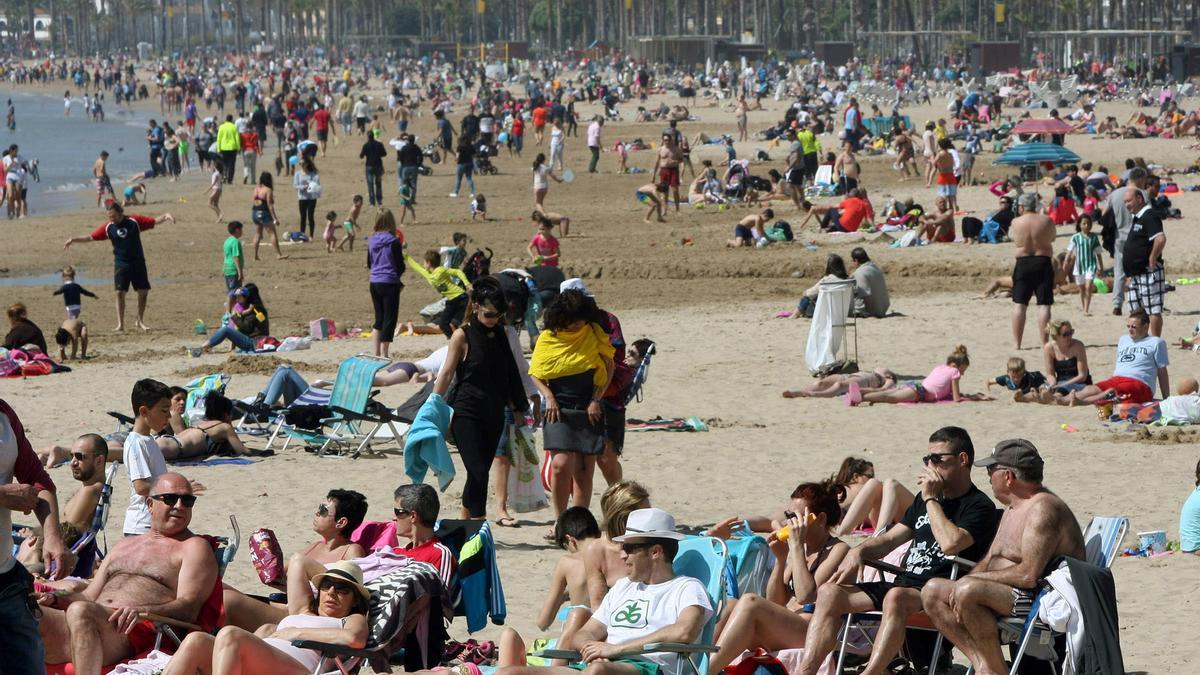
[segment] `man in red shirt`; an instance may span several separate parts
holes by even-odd
[[[174,217],[168,212],[157,218],[125,214],[121,205],[111,200],[107,206],[109,222],[97,228],[88,236],[69,238],[63,248],[69,248],[72,244],[108,240],[112,243],[114,258],[114,283],[116,292],[117,324],[115,331],[124,331],[125,297],[131,284],[138,295],[137,326],[143,330],[150,330],[143,321],[150,286],[144,253],[140,237],[140,233],[166,221],[175,222]]]
[[[316,112],[312,115],[316,129],[318,141],[322,157],[326,156],[326,148],[330,130],[331,115],[323,104],[318,103]]]
[[[830,209],[826,214],[822,224],[822,229],[833,232],[857,232],[865,220],[871,218],[871,208],[868,202],[862,197],[858,188],[850,190],[847,195],[838,205],[837,209]]]
[[[447,589],[451,589],[457,565],[454,555],[434,534],[434,525],[437,521],[440,508],[438,494],[432,486],[421,484],[399,486],[394,493],[394,520],[397,526],[397,536],[409,538],[409,544],[393,549],[396,553],[433,566]]]
[[[57,579],[67,576],[74,567],[73,557],[65,545],[60,534],[58,510],[54,484],[46,473],[24,433],[23,427],[15,412],[4,400],[0,398],[0,616],[4,617],[4,630],[0,632],[0,654],[4,655],[4,672],[23,673],[44,672],[44,650],[37,619],[31,605],[32,577],[12,555],[13,548],[11,518],[12,510],[34,515],[43,529],[43,557],[49,578]]]

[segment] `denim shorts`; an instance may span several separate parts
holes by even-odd
[[[235,275],[225,275],[224,277],[229,297],[233,297],[238,289],[241,285],[239,276]]]

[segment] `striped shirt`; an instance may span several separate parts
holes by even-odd
[[[436,570],[448,591],[453,589],[454,577],[457,565],[454,555],[450,550],[435,537],[431,537],[429,540],[419,546],[414,547],[411,543],[403,547],[393,549],[395,553],[432,565]]]
[[[1097,258],[1096,253],[1100,246],[1100,241],[1097,235],[1093,233],[1089,234],[1078,232],[1071,237],[1067,251],[1075,253],[1074,274],[1080,275],[1097,271]]]

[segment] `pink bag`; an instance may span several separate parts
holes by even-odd
[[[257,572],[261,582],[266,585],[273,586],[284,582],[285,577],[283,553],[276,537],[272,530],[265,528],[261,528],[250,534],[249,543],[251,561]]]

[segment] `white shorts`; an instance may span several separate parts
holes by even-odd
[[[1074,277],[1075,283],[1078,285],[1090,284],[1093,280],[1095,276],[1095,271],[1093,270],[1082,273],[1075,272]]]

